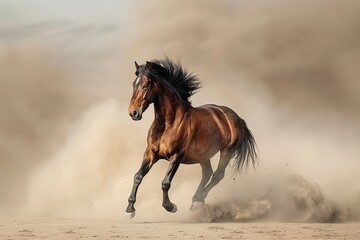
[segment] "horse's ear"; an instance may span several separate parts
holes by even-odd
[[[135,65],[136,69],[139,69],[139,66],[135,60]]]
[[[147,70],[151,70],[153,66],[154,65],[150,62],[146,61],[146,68]]]

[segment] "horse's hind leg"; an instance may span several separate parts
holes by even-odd
[[[216,170],[212,176],[211,180],[205,187],[203,191],[204,197],[205,199],[209,192],[209,191],[223,179],[225,174],[225,170],[231,158],[227,152],[228,151],[222,151],[220,155],[220,158],[218,166]]]
[[[204,202],[206,195],[204,195],[204,188],[209,181],[213,173],[213,169],[212,169],[210,160],[207,160],[207,161],[200,163],[202,170],[202,178],[200,183],[192,199],[192,205],[190,209],[191,209],[194,207],[194,203],[197,202]]]

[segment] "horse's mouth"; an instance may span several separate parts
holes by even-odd
[[[137,121],[138,121],[142,119],[142,116],[141,115],[137,117],[132,117],[132,120]]]

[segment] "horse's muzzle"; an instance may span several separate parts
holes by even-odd
[[[137,121],[142,119],[142,114],[139,110],[135,110],[129,113],[129,114],[134,121]]]

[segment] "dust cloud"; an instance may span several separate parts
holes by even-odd
[[[358,28],[360,4],[356,1],[299,1],[283,2],[273,1],[170,1],[135,2],[116,54],[108,62],[108,68],[101,68],[106,73],[97,73],[92,64],[87,75],[92,75],[92,85],[82,86],[71,81],[74,74],[56,58],[56,53],[46,53],[40,45],[1,47],[0,84],[1,112],[0,173],[0,211],[42,215],[121,218],[126,206],[134,174],[140,164],[146,141],[146,133],[153,116],[151,108],[145,113],[142,122],[132,122],[127,113],[127,105],[130,98],[134,70],[133,61],[142,62],[167,55],[175,59],[179,58],[187,70],[197,73],[204,88],[192,98],[193,105],[215,103],[229,106],[246,120],[256,139],[260,152],[261,165],[255,170],[234,178],[230,174],[209,194],[206,206],[200,212],[189,213],[191,198],[200,180],[200,166],[181,166],[173,182],[169,195],[179,209],[176,214],[167,213],[161,206],[161,181],[165,173],[166,162],[159,162],[146,177],[139,188],[136,221],[271,221],[312,222],[338,222],[359,220],[360,181],[358,177],[360,133],[359,67],[360,49]],[[113,78],[113,85],[106,83],[108,89],[104,89],[103,75]],[[94,92],[101,88],[100,98],[83,94],[88,91]],[[217,162],[214,158],[213,169]]]
[[[28,173],[28,170],[40,162],[40,159],[51,149],[51,145],[56,143],[50,139],[51,134],[61,135],[62,130],[61,127],[63,121],[67,118],[71,96],[69,89],[70,87],[65,74],[51,63],[50,53],[45,50],[34,45],[24,44],[16,46],[0,47],[0,115],[0,127],[1,131],[0,140],[0,161],[1,165],[0,172],[0,183],[1,189],[0,202],[18,203],[23,201],[25,177]],[[50,78],[53,81],[45,81]],[[53,108],[57,108],[55,112]]]
[[[212,205],[206,205],[197,211],[196,216],[200,221],[216,222],[231,221],[247,222],[252,221],[267,221],[296,222],[308,222],[333,223],[359,220],[359,217],[353,214],[355,209],[350,209],[356,205],[340,206],[332,202],[325,198],[319,186],[306,181],[302,176],[294,175],[289,177],[281,184],[277,184],[267,190],[268,192],[258,200],[250,200],[244,201],[219,203]]]

